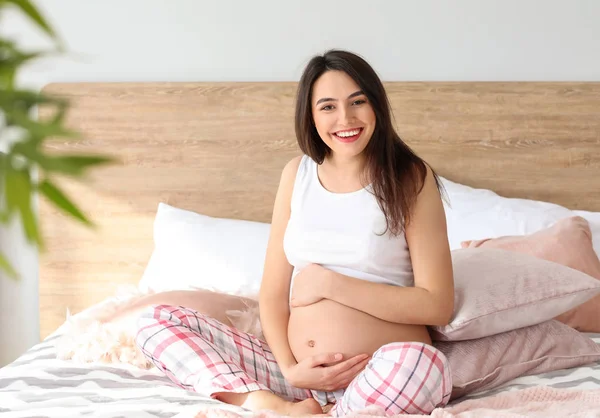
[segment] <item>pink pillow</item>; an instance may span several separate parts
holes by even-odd
[[[562,369],[577,367],[600,360],[600,346],[583,334],[557,321],[552,320],[537,325],[475,340],[450,342],[434,342],[435,346],[447,356],[452,371],[453,381],[452,400],[474,392],[491,389],[520,376],[537,374]]]
[[[600,294],[600,281],[571,268],[525,254],[498,249],[486,248],[466,248],[452,251],[455,291],[455,304],[454,315],[448,325],[430,327],[431,335],[434,340],[465,340],[479,338],[541,323],[552,319]]]
[[[560,220],[552,226],[532,234],[521,236],[506,236],[497,238],[474,241],[466,241],[462,243],[462,248],[494,248],[526,254],[578,270],[600,281],[600,261],[592,246],[592,234],[587,220],[581,217],[571,217]],[[597,296],[581,305],[556,317],[556,319],[582,332],[600,332],[600,296]]]

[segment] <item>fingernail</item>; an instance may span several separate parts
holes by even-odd
[[[336,360],[340,360],[342,358],[342,354],[338,354],[340,353],[336,354],[335,353],[334,359]]]

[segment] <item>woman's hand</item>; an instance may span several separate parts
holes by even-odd
[[[366,354],[360,354],[342,361],[343,355],[328,353],[309,357],[283,371],[285,377],[292,386],[305,389],[327,391],[333,391],[347,388],[350,383],[366,366],[371,357]],[[332,366],[328,364],[338,362]]]
[[[295,276],[292,289],[290,303],[292,307],[299,307],[311,305],[325,298],[325,290],[328,283],[328,275],[332,272],[318,264],[309,264],[304,268]]]

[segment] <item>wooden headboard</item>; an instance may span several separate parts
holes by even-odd
[[[296,83],[225,83],[65,83],[48,85],[43,91],[68,97],[73,103],[68,120],[70,126],[84,133],[84,140],[56,142],[51,147],[60,152],[100,152],[119,156],[120,164],[96,170],[86,183],[60,182],[99,227],[92,231],[73,222],[41,200],[40,217],[47,249],[40,257],[40,301],[41,335],[42,339],[64,322],[67,306],[75,313],[114,294],[120,284],[137,284],[151,253],[153,220],[159,201],[208,215],[268,222],[281,170],[288,160],[299,153],[292,128]],[[572,208],[600,211],[600,83],[470,82],[386,82],[399,134],[445,178],[471,186],[491,189],[504,196],[550,201]]]

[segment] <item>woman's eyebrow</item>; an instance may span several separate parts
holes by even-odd
[[[317,101],[316,104],[317,105],[323,102],[332,101],[337,101],[337,99],[326,97],[324,98],[322,98]],[[365,94],[364,93],[362,90],[360,90],[353,93],[348,96],[348,99],[361,95]]]

